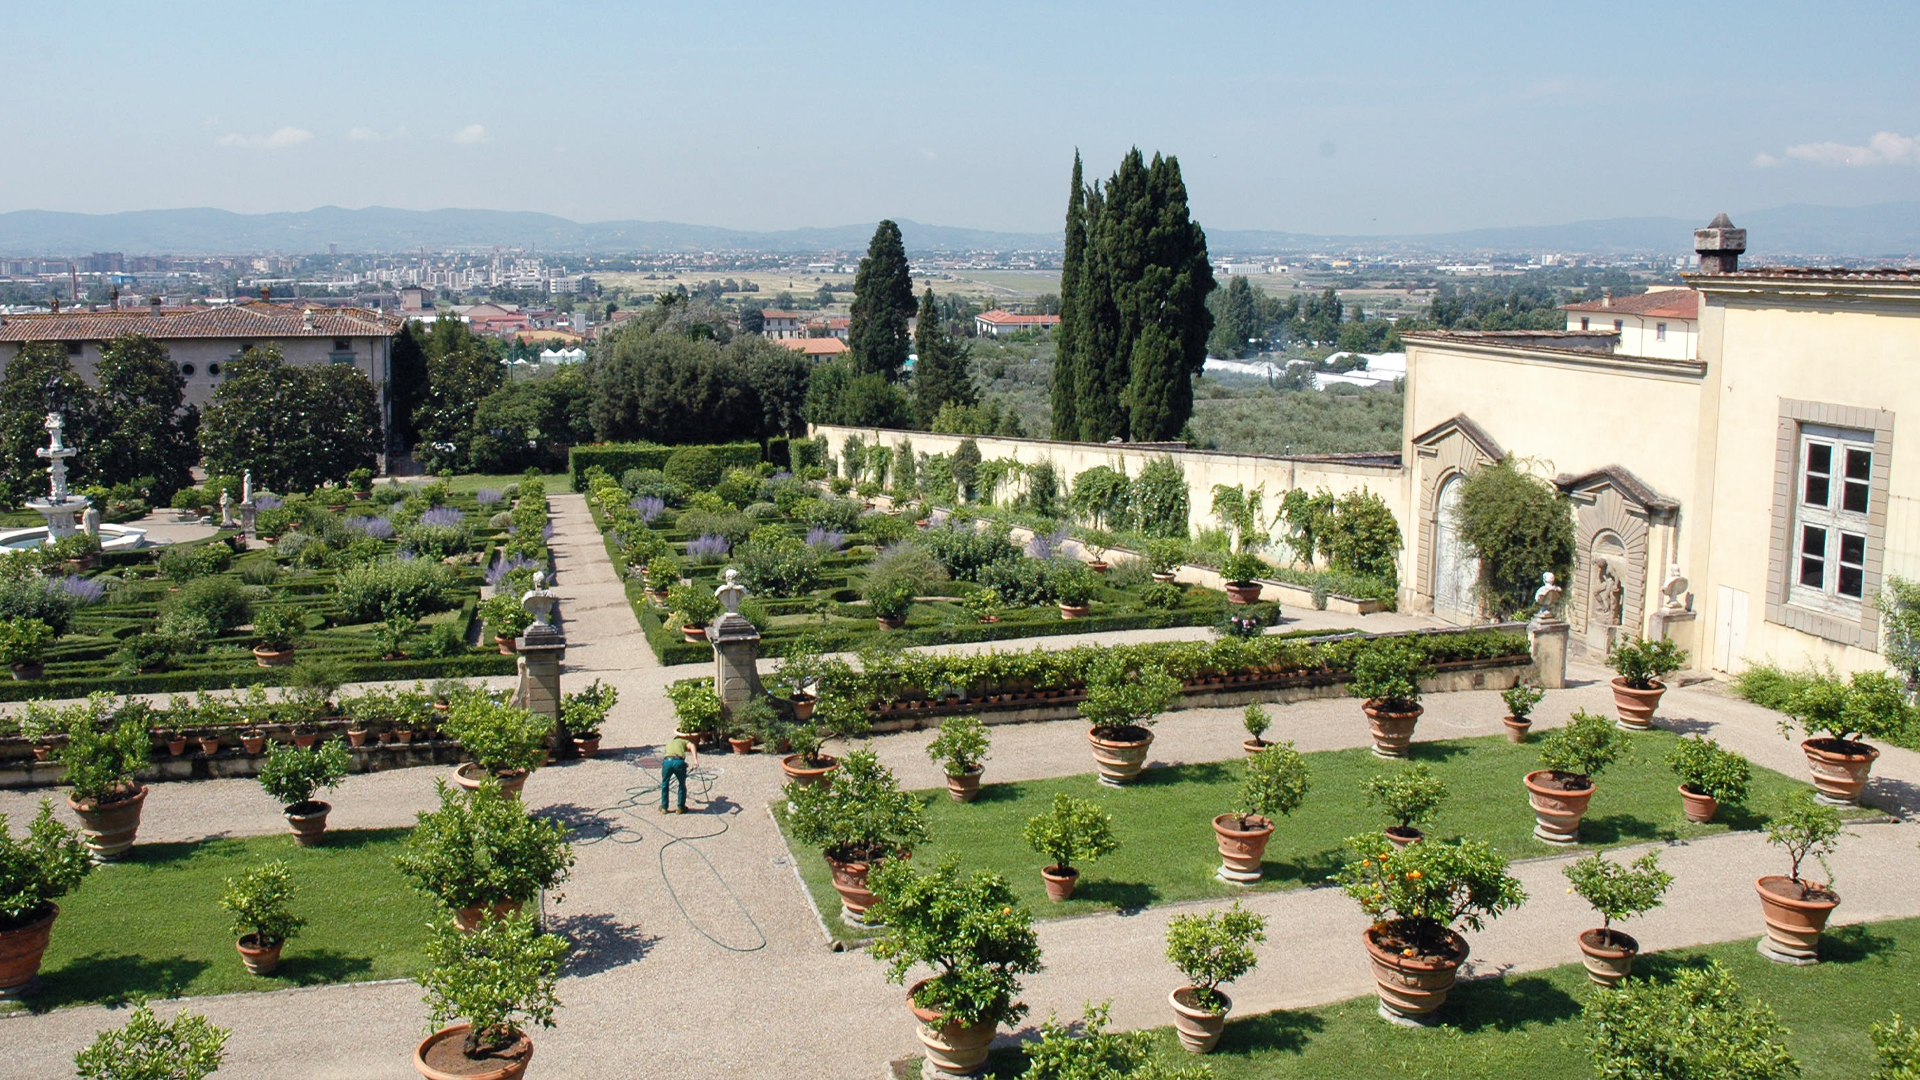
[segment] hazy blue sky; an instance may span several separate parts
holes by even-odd
[[[1023,232],[1058,230],[1073,148],[1103,177],[1130,144],[1177,154],[1203,225],[1315,232],[1403,232],[1653,214],[1695,217],[1801,201],[1850,205],[1920,197],[1920,3],[1731,3],[1409,3],[763,4],[335,3],[316,4],[6,4],[0,208],[90,212],[203,205],[250,212],[329,205],[538,210],[582,220],[637,218],[768,229],[897,218]]]

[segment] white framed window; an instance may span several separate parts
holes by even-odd
[[[1874,445],[1872,432],[1803,424],[1798,445],[1792,540],[1794,555],[1788,602],[1838,613],[1857,613],[1866,594],[1869,518],[1873,500]]]
[[[1663,322],[1656,324],[1656,341],[1663,342],[1667,340],[1667,324]]]

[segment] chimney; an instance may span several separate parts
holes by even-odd
[[[1706,228],[1694,230],[1694,247],[1699,258],[1699,272],[1703,274],[1730,274],[1737,271],[1739,257],[1746,249],[1746,229],[1735,227],[1723,211],[1715,217]]]
[[[1603,292],[1601,303],[1603,307],[1611,307],[1613,296],[1613,290],[1609,287],[1603,287],[1602,294]]]
[[[117,311],[120,309],[120,295],[117,286],[110,290],[111,309]]]
[[[270,285],[262,285],[259,290],[259,294],[261,302],[266,302],[270,300],[270,293],[271,289]]]
[[[50,296],[51,313],[58,315],[60,311],[60,302],[58,297]]]
[[[161,315],[162,311],[162,298],[158,295],[149,296],[148,302],[149,310],[151,315],[157,317]]]

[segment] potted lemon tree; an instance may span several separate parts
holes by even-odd
[[[270,975],[277,967],[285,944],[296,935],[305,922],[289,910],[294,896],[293,872],[283,860],[274,860],[248,870],[238,877],[227,879],[220,903],[232,918],[237,950],[247,971],[256,976]]]
[[[1042,970],[1041,954],[1030,913],[1003,877],[984,870],[962,875],[955,861],[949,858],[923,874],[904,861],[889,861],[876,868],[870,878],[876,900],[872,912],[891,932],[870,946],[874,957],[888,963],[887,979],[899,985],[918,967],[930,968],[934,973],[909,987],[908,1002],[933,1075],[965,1076],[978,1074],[985,1065],[988,1047],[998,1027],[1018,1022],[1027,1008],[1016,1000],[1021,988],[1019,976]]]
[[[75,1055],[74,1064],[79,1080],[132,1080],[149,1077],[163,1077],[167,1080],[202,1080],[217,1071],[225,1058],[224,1045],[231,1032],[214,1025],[203,1016],[183,1010],[163,1023],[144,1002],[135,1008],[123,1026],[99,1032],[93,1042]]]
[[[1166,938],[1166,957],[1185,977],[1186,983],[1170,992],[1169,1001],[1175,1014],[1175,1028],[1183,1049],[1192,1054],[1207,1054],[1217,1045],[1233,1002],[1219,987],[1251,972],[1257,961],[1253,946],[1266,940],[1267,918],[1244,910],[1237,901],[1228,910],[1175,916],[1169,922]]]
[[[67,803],[81,820],[82,830],[95,859],[103,862],[123,854],[134,842],[148,788],[136,781],[136,774],[150,759],[149,707],[131,700],[110,714],[103,695],[96,695],[85,708],[77,711],[70,726],[67,743],[58,750],[58,759],[66,768],[66,780],[73,787]]]
[[[1503,691],[1501,696],[1509,711],[1503,721],[1509,741],[1522,744],[1527,740],[1531,727],[1530,714],[1544,696],[1544,690],[1524,682],[1519,682]]]
[[[555,993],[559,970],[568,950],[566,939],[539,931],[536,915],[527,913],[490,921],[470,934],[441,925],[427,943],[428,968],[419,977],[432,1024],[446,1025],[425,1038],[414,1051],[414,1067],[427,1080],[468,1080],[479,1077],[515,1080],[525,1075],[534,1051],[533,1041],[522,1028],[529,1025],[551,1028],[558,1001]]]
[[[1760,943],[1760,953],[1777,962],[1799,965],[1817,964],[1819,939],[1830,916],[1841,900],[1833,886],[1834,874],[1826,859],[1846,832],[1839,812],[1803,793],[1767,825],[1768,842],[1782,848],[1789,858],[1789,874],[1761,876],[1756,882],[1768,934]],[[1819,864],[1826,880],[1817,881],[1802,872],[1809,857]]]
[[[1051,860],[1041,871],[1048,899],[1056,904],[1072,897],[1081,871],[1074,863],[1094,861],[1114,851],[1119,844],[1113,834],[1111,816],[1092,801],[1057,791],[1048,810],[1029,818],[1023,829],[1023,839],[1034,851]]]
[[[1668,753],[1666,762],[1679,778],[1679,791],[1685,817],[1696,824],[1712,822],[1721,803],[1737,803],[1745,798],[1751,778],[1751,763],[1740,754],[1721,748],[1716,741],[1695,735],[1681,739]]]
[[[989,739],[985,726],[973,715],[961,714],[948,717],[941,724],[938,735],[928,744],[927,753],[932,760],[940,764],[947,778],[950,797],[958,802],[970,802],[977,798],[989,746]]]
[[[311,846],[321,842],[332,806],[313,797],[320,791],[333,789],[349,772],[353,764],[346,748],[339,740],[330,740],[309,750],[278,742],[268,749],[257,777],[264,790],[280,804],[299,845]]]
[[[1619,724],[1630,730],[1644,730],[1651,727],[1651,720],[1666,689],[1663,678],[1684,667],[1689,654],[1670,640],[1629,637],[1616,643],[1608,656],[1608,663],[1617,673],[1611,683]]]
[[[1241,787],[1238,810],[1211,819],[1222,863],[1215,876],[1230,884],[1249,885],[1260,880],[1264,854],[1275,828],[1275,818],[1290,814],[1301,805],[1310,784],[1309,766],[1290,740],[1276,743],[1245,759],[1246,774]]]
[[[1420,684],[1427,672],[1423,653],[1418,644],[1404,637],[1378,638],[1362,646],[1354,657],[1349,693],[1363,700],[1363,711],[1367,717],[1375,755],[1384,758],[1404,758],[1408,755],[1413,733],[1422,713]]]
[[[1147,664],[1131,669],[1119,655],[1107,652],[1086,671],[1086,694],[1078,709],[1091,726],[1088,735],[1099,776],[1099,783],[1116,787],[1135,780],[1143,769],[1154,737],[1149,724],[1178,698],[1181,684],[1159,665]]]
[[[872,749],[849,751],[824,783],[789,782],[786,786],[786,822],[797,841],[822,850],[843,905],[842,919],[855,926],[870,925],[863,919],[875,901],[868,884],[871,869],[889,859],[909,857],[912,847],[928,838],[924,807],[917,797],[901,789],[893,773],[881,764]]]
[[[1396,847],[1403,847],[1424,839],[1423,826],[1429,824],[1448,794],[1446,783],[1423,762],[1370,777],[1364,784],[1368,805],[1379,807],[1391,822],[1383,832]]]
[[[1871,768],[1881,751],[1861,740],[1870,737],[1884,739],[1899,733],[1907,724],[1908,707],[1901,682],[1881,672],[1860,672],[1847,683],[1830,674],[1812,676],[1793,691],[1785,708],[1807,737],[1801,743],[1819,799],[1831,805],[1855,805],[1869,780]],[[1790,738],[1795,724],[1782,720],[1781,731]]]
[[[1603,917],[1603,926],[1581,932],[1576,940],[1591,982],[1611,989],[1628,976],[1640,948],[1636,939],[1612,927],[1615,922],[1643,914],[1658,906],[1673,882],[1672,876],[1659,868],[1658,851],[1649,851],[1629,865],[1611,862],[1596,851],[1562,869],[1573,890]]]
[[[440,804],[436,810],[421,812],[394,864],[418,889],[433,895],[454,912],[454,924],[467,931],[487,920],[516,912],[527,902],[565,881],[575,857],[567,842],[565,827],[556,821],[530,815],[519,801],[507,798],[493,781],[487,780],[469,792],[436,781]]]
[[[1578,710],[1565,725],[1542,736],[1540,760],[1544,768],[1528,773],[1523,781],[1536,817],[1535,837],[1550,844],[1576,844],[1580,822],[1596,789],[1596,777],[1626,751],[1628,736],[1605,718]]]
[[[471,791],[489,777],[511,798],[517,798],[532,771],[545,761],[547,741],[552,732],[552,722],[546,717],[520,707],[501,702],[485,694],[473,694],[456,702],[441,723],[442,731],[460,743],[472,760],[457,767],[452,774],[456,784]]]
[[[0,999],[29,995],[37,988],[37,976],[59,908],[56,901],[77,886],[95,865],[79,832],[55,819],[50,800],[43,799],[24,836],[17,837],[8,829],[6,816],[0,813]]]

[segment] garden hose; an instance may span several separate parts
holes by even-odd
[[[728,951],[744,953],[764,949],[768,943],[756,919],[709,858],[694,842],[717,837],[729,832],[729,823],[721,816],[717,831],[690,835],[676,834],[657,821],[651,822],[667,839],[656,852],[658,870],[672,900],[689,926],[712,943]],[[717,938],[698,925],[678,894],[665,865],[666,851],[679,844],[698,856],[754,932],[758,942],[749,946],[734,945]],[[645,819],[647,806],[656,804],[663,784],[655,772],[651,781],[628,787],[621,801],[591,811],[589,816],[601,823],[605,830],[597,835],[581,836],[577,826],[575,842],[582,847],[608,841],[620,844],[637,844],[646,839],[646,833],[637,823]],[[689,794],[704,802],[720,776],[719,770],[703,766],[688,769],[686,780]],[[633,761],[633,766],[647,774],[661,765],[658,757],[645,757]]]

